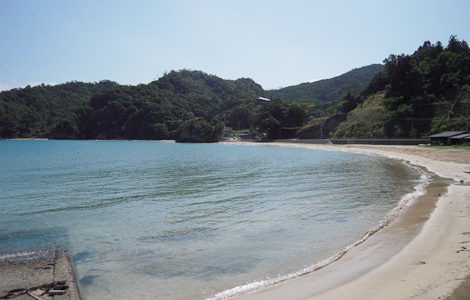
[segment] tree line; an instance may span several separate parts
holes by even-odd
[[[466,122],[466,100],[469,96],[470,74],[470,51],[466,42],[452,35],[446,48],[439,42],[431,44],[428,40],[411,55],[391,55],[384,61],[384,65],[374,65],[354,70],[336,78],[275,90],[267,91],[251,79],[226,80],[200,71],[184,70],[170,72],[150,83],[134,86],[122,85],[106,80],[95,83],[71,82],[54,86],[43,85],[0,92],[0,138],[24,138],[33,137],[63,139],[168,139],[205,142],[218,140],[225,126],[240,130],[249,129],[268,138],[278,138],[282,128],[296,129],[302,127],[303,131],[310,126],[323,126],[329,117],[343,123],[336,124],[329,135],[337,138],[402,137],[425,137],[429,134],[447,130],[462,130]],[[261,96],[272,100],[261,105],[256,101]]]
[[[35,137],[61,139],[125,139],[158,140],[167,139],[205,141],[217,141],[225,125],[238,129],[251,129],[256,119],[256,99],[269,93],[251,79],[226,80],[200,71],[181,70],[171,72],[150,83],[133,86],[120,85],[107,80],[96,83],[72,82],[55,86],[39,86],[0,92],[0,138]],[[282,109],[288,109],[286,103]],[[289,119],[291,114],[286,115]],[[282,122],[286,119],[284,115]]]
[[[468,104],[470,96],[470,50],[466,41],[459,41],[456,36],[451,36],[446,48],[439,42],[431,44],[428,40],[411,55],[391,55],[383,61],[385,65],[382,71],[376,74],[366,88],[361,91],[358,95],[346,94],[338,104],[330,108],[330,112],[351,114],[349,120],[340,126],[333,135],[337,138],[367,138],[371,137],[390,138],[426,138],[431,134],[447,131],[465,130],[468,119]]]

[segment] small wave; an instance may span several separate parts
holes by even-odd
[[[4,254],[0,254],[0,260],[14,259],[17,258],[23,258],[37,255],[37,252],[18,252],[20,253]]]
[[[414,187],[414,191],[403,196],[396,207],[389,212],[379,223],[379,224],[371,228],[358,240],[344,248],[329,258],[319,262],[311,266],[290,274],[279,276],[275,278],[269,278],[262,280],[249,283],[225,290],[205,299],[208,300],[214,300],[229,299],[238,296],[256,292],[273,285],[292,279],[315,272],[339,260],[352,249],[366,241],[371,236],[397,219],[401,212],[408,207],[419,197],[425,194],[425,189],[430,181],[430,174],[426,173],[420,168],[411,166],[417,169],[421,174],[418,184]]]
[[[3,261],[12,261],[31,260],[46,257],[48,257],[52,255],[54,255],[54,250],[40,250],[38,251],[24,251],[12,253],[0,253],[0,262]]]

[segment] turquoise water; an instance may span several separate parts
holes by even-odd
[[[407,194],[415,193],[415,187],[423,183],[423,173],[398,161],[368,155],[308,149],[260,146],[213,144],[180,144],[161,142],[118,141],[0,141],[0,260],[58,246],[66,247],[71,255],[83,299],[198,299],[224,296],[255,283],[266,284],[284,276],[295,276],[296,272],[310,270],[362,236],[369,229],[377,225]]]

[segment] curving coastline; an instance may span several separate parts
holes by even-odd
[[[427,187],[427,193],[419,200],[417,205],[413,205],[396,221],[351,250],[339,260],[328,266],[312,273],[282,282],[251,294],[238,297],[237,299],[409,299],[446,299],[460,285],[459,291],[469,285],[462,284],[470,273],[470,228],[470,151],[412,146],[344,145],[326,145],[274,143],[268,145],[298,147],[367,153],[385,156],[406,161],[411,164],[423,167],[442,178],[434,179],[435,183]],[[464,299],[455,294],[453,299]]]
[[[444,176],[452,180],[432,177],[431,185],[426,188],[428,194],[419,201],[419,205],[412,205],[392,224],[343,255],[334,263],[314,273],[287,280],[258,293],[246,296],[256,299],[372,299],[380,298],[401,299],[444,299],[470,273],[467,261],[470,253],[467,249],[470,245],[470,229],[468,217],[469,186],[470,152],[447,150],[426,147],[388,146],[361,146],[357,145],[339,146],[326,146],[300,145],[306,147],[328,149],[336,151],[345,151],[364,152],[407,160],[412,164],[417,165],[414,159],[427,159],[431,161],[429,170]],[[433,218],[445,203],[454,215],[444,214],[440,220],[425,222],[433,211]],[[427,241],[416,244],[422,248],[409,247],[427,231],[436,238],[434,244]],[[459,204],[457,198],[449,199],[454,193],[451,187],[464,188],[464,200]],[[408,254],[409,250],[416,254],[407,261],[394,259],[404,253]],[[12,274],[4,264],[0,269],[6,279]],[[32,267],[21,274],[30,274],[32,268],[37,272],[44,270],[32,264],[27,265]],[[440,253],[443,247],[448,247],[441,258],[433,255]],[[24,284],[22,288],[36,287],[40,284]],[[300,146],[285,144],[268,144],[274,146]],[[433,222],[436,226],[425,229]],[[440,165],[443,169],[432,169]],[[438,209],[434,209],[437,203]],[[451,238],[456,237],[455,242]]]

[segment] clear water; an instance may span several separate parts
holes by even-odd
[[[228,289],[297,272],[330,257],[341,249],[359,239],[368,229],[377,225],[400,200],[422,181],[421,172],[402,163],[381,157],[351,153],[280,147],[212,144],[180,144],[160,142],[111,141],[0,141],[0,259],[24,252],[64,245],[69,250],[74,264],[81,294],[84,299],[204,299]]]

